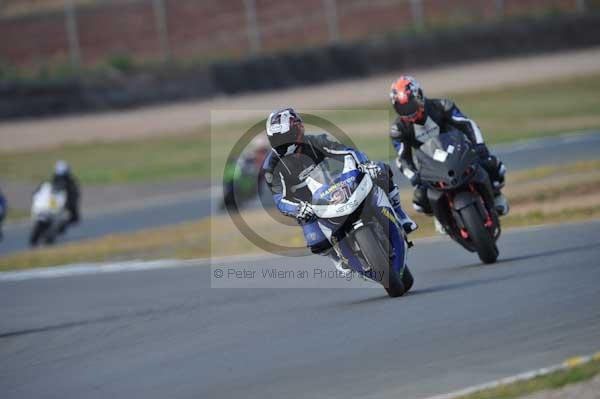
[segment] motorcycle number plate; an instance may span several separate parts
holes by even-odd
[[[340,204],[347,201],[351,196],[351,192],[349,187],[345,184],[341,184],[331,195],[331,199],[330,203],[335,205]]]

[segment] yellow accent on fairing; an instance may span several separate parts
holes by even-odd
[[[397,223],[397,221],[395,217],[387,208],[383,207],[379,209],[381,209],[381,213],[391,221],[391,222],[396,223]]]

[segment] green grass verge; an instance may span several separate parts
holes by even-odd
[[[571,384],[587,381],[600,374],[600,358],[597,358],[587,363],[568,369],[559,371],[532,379],[518,382],[460,397],[455,399],[513,399],[520,398],[527,395],[544,390],[555,390]]]
[[[600,171],[600,159],[596,160],[592,160],[580,161],[568,164],[552,165],[529,169],[514,173],[509,174],[510,184],[540,180],[545,178],[554,177],[561,175],[576,175],[589,174],[595,172]]]
[[[124,234],[118,234],[56,246],[25,251],[0,257],[0,271],[9,271],[85,262],[115,261],[133,259],[177,258],[185,259],[257,253],[259,249],[252,243],[246,240],[224,216],[216,219],[205,219],[200,221]],[[503,219],[503,228],[519,227],[552,223],[559,223],[591,220],[600,218],[600,205],[586,208],[569,209],[553,212],[535,210]],[[298,228],[283,229],[271,220],[263,219],[253,225],[265,236],[277,237],[275,242],[284,245],[303,247],[304,241]],[[417,239],[436,235],[431,218],[418,215],[413,217],[420,227],[410,238]],[[211,230],[211,223],[223,225],[217,231]]]
[[[0,162],[0,177],[24,181],[38,182],[46,178],[55,160],[64,159],[69,160],[83,183],[105,184],[192,178],[209,178],[218,176],[222,165],[233,144],[249,123],[220,127],[214,136],[219,138],[219,142],[211,142],[209,128],[201,128],[180,136],[134,140],[115,143],[96,143],[77,145],[69,145],[47,150],[1,153]],[[600,116],[597,112],[600,107],[600,74],[585,77],[486,91],[451,96],[465,113],[477,121],[490,144],[558,134],[564,132],[600,128]],[[390,159],[392,151],[386,131],[381,131],[381,126],[388,127],[380,120],[381,113],[370,114],[361,112],[356,114],[356,129],[348,133],[356,145],[374,159]],[[346,122],[353,122],[349,111],[343,111],[340,115],[330,114],[333,119],[342,115]],[[387,104],[377,104],[360,109],[387,109]],[[565,101],[561,93],[568,93],[575,101]],[[211,171],[211,165],[220,166]]]
[[[26,219],[30,217],[30,212],[27,210],[12,208],[8,208],[6,216],[5,222],[9,222],[18,221]]]

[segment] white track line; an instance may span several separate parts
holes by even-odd
[[[8,282],[23,281],[35,279],[45,279],[89,275],[94,275],[110,273],[131,272],[197,266],[207,266],[216,263],[232,263],[244,261],[255,261],[274,258],[279,255],[267,254],[256,254],[254,255],[245,255],[184,260],[176,259],[166,259],[149,261],[145,260],[135,260],[119,262],[99,263],[85,263],[45,267],[14,271],[4,272],[0,272],[0,282]]]
[[[37,268],[19,271],[0,273],[0,282],[21,281],[35,279],[59,278],[63,277],[87,275],[133,271],[137,271],[163,269],[173,267],[185,266],[192,261],[173,260],[139,261],[134,261],[107,263],[86,263],[44,268]]]
[[[550,374],[557,371],[570,369],[584,364],[594,360],[600,360],[600,351],[592,355],[574,357],[566,360],[560,364],[527,372],[487,383],[474,386],[450,393],[426,398],[429,399],[454,399],[476,393],[482,391],[491,389],[521,381],[530,380],[542,376]]]

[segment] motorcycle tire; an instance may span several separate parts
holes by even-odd
[[[354,231],[353,236],[361,251],[363,256],[371,268],[376,272],[378,276],[383,276],[381,283],[390,297],[399,297],[405,294],[406,290],[401,278],[392,268],[392,263],[383,247],[378,240],[374,239],[375,235],[369,227],[363,227]],[[412,275],[408,271],[408,275],[412,280]],[[407,269],[405,267],[405,275]],[[407,277],[407,282],[410,280]]]
[[[236,201],[235,194],[233,190],[229,191],[228,190],[226,194],[225,194],[221,208],[224,210],[226,209],[231,212],[238,212],[238,207]]]
[[[499,252],[494,239],[484,224],[482,218],[475,205],[471,205],[461,210],[461,214],[463,221],[480,259],[483,263],[490,264],[496,262]]]
[[[412,287],[414,283],[414,279],[410,270],[407,265],[406,267],[405,265],[402,276],[402,282],[404,286],[405,292],[405,293],[409,291]]]
[[[45,244],[48,245],[53,245],[56,241],[56,234],[54,233],[50,234],[47,234],[45,240]]]
[[[49,223],[45,222],[37,221],[39,222],[36,222],[32,230],[32,232],[30,236],[30,245],[33,247],[37,245],[39,240],[42,235],[47,229],[49,227]]]

